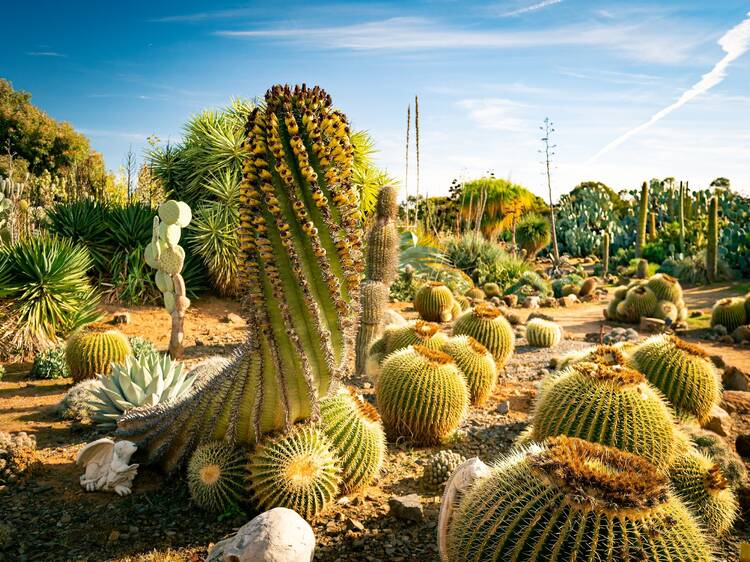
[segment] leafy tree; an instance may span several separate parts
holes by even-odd
[[[730,180],[727,178],[723,177],[719,177],[715,179],[710,183],[711,188],[712,187],[725,188],[729,188],[730,186]]]

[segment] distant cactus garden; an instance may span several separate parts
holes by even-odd
[[[327,92],[319,87],[274,85],[261,97],[202,112],[189,120],[178,143],[152,139],[142,157],[129,153],[121,172],[106,174],[87,144],[69,159],[37,156],[21,132],[0,138],[9,148],[0,162],[0,499],[14,517],[0,521],[0,558],[47,548],[31,528],[55,529],[70,559],[153,560],[255,560],[240,527],[264,521],[261,536],[290,532],[273,517],[284,517],[295,533],[279,542],[284,549],[313,534],[316,560],[356,560],[699,561],[738,560],[750,537],[742,518],[750,514],[750,413],[750,201],[723,181],[696,189],[683,180],[653,180],[618,192],[599,182],[582,182],[552,204],[525,186],[488,175],[451,183],[446,196],[412,193],[376,165],[376,141],[356,128]],[[94,465],[135,474],[130,497],[104,497],[106,486],[78,488],[88,446],[134,446],[133,465],[97,456]],[[0,80],[0,101],[26,104],[25,119],[61,127]],[[415,136],[419,167],[419,105],[415,98]],[[46,508],[25,509],[42,492]]]

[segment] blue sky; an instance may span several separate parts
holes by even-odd
[[[380,150],[379,162],[403,183],[406,106],[420,96],[422,192],[445,193],[453,178],[471,178],[491,170],[543,194],[546,186],[539,154],[539,125],[548,115],[557,125],[553,188],[558,195],[584,179],[598,179],[618,188],[637,186],[644,178],[672,176],[703,186],[716,176],[729,176],[737,189],[750,193],[750,53],[750,1],[668,1],[654,2],[554,0],[350,2],[182,2],[153,0],[121,3],[96,1],[5,3],[0,48],[0,75],[11,80],[16,88],[32,91],[34,101],[57,119],[67,120],[89,136],[95,149],[103,151],[108,167],[117,169],[130,145],[140,152],[149,134],[177,141],[186,118],[204,108],[224,105],[233,97],[260,97],[272,83],[305,83],[324,86],[355,127],[370,130]],[[411,152],[409,186],[414,189],[414,156]]]

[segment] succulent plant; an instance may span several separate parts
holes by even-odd
[[[578,291],[578,295],[582,297],[592,295],[596,289],[597,285],[597,280],[593,277],[589,277],[583,281]]]
[[[636,257],[641,257],[643,248],[646,243],[647,220],[649,211],[649,186],[648,182],[643,182],[640,197],[638,203],[638,217],[636,241]],[[646,277],[647,273],[642,276],[639,277]],[[639,264],[639,274],[640,272],[640,262]]]
[[[454,295],[454,300],[459,306],[461,311],[468,310],[471,306],[471,304],[468,297],[463,295]]]
[[[5,432],[0,432],[0,483],[5,485],[14,483],[28,475],[39,463],[39,459],[36,453],[36,439],[33,435],[29,435],[25,432],[19,432],[14,434]]]
[[[63,419],[72,420],[85,423],[89,422],[92,410],[92,404],[97,401],[93,391],[101,385],[97,378],[86,379],[74,385],[68,390],[63,398],[56,407],[57,414]]]
[[[530,346],[548,348],[557,346],[562,339],[562,328],[556,323],[539,318],[534,318],[528,321],[526,328],[526,338]]]
[[[448,450],[441,450],[428,458],[423,471],[422,480],[427,487],[433,488],[437,488],[445,484],[451,475],[459,465],[467,460],[461,454]]]
[[[610,245],[611,239],[609,232],[604,231],[602,238],[602,276],[606,276],[609,271]]]
[[[706,256],[706,270],[709,283],[717,281],[718,267],[718,259],[719,255],[718,251],[719,233],[718,197],[712,196],[709,203],[708,220],[708,226]]]
[[[641,456],[661,470],[666,470],[672,461],[676,448],[674,422],[671,412],[657,391],[649,385],[643,374],[627,368],[590,363],[577,363],[565,370],[544,386],[535,406],[533,421],[533,440],[540,442],[547,438],[561,435],[582,438]]]
[[[490,283],[485,283],[482,289],[484,294],[485,294],[486,298],[496,297],[502,296],[502,291],[497,283],[488,282]]]
[[[118,434],[137,443],[148,461],[158,461],[167,468],[175,468],[196,443],[197,433],[204,440],[223,440],[251,447],[267,431],[290,429],[296,420],[319,417],[318,397],[326,395],[331,384],[354,366],[360,286],[363,271],[361,218],[357,192],[352,184],[353,149],[345,116],[334,108],[328,94],[319,88],[275,86],[266,93],[265,104],[253,110],[247,124],[244,171],[240,197],[240,253],[239,276],[249,308],[248,339],[228,367],[171,404],[131,412],[120,420]]]
[[[366,253],[367,281],[361,285],[360,308],[360,321],[356,343],[356,372],[362,375],[365,371],[370,346],[382,329],[384,315],[389,298],[391,285],[397,277],[397,269],[399,258],[399,235],[395,223],[398,205],[396,188],[385,186],[379,191],[376,207],[375,221],[369,233]]]
[[[427,282],[416,293],[414,301],[414,307],[420,315],[423,320],[434,322],[447,322],[452,319],[452,315],[454,300],[452,291],[444,284],[439,282]]]
[[[487,560],[523,560],[527,562],[566,562],[581,560],[617,562],[628,560],[713,562],[712,550],[687,508],[670,492],[666,478],[647,462],[637,456],[577,439],[558,437],[541,446],[533,446],[508,455],[493,466],[489,476],[477,480],[464,494],[448,530],[447,541],[448,562],[479,562]]]
[[[486,296],[485,292],[481,288],[473,287],[467,291],[466,290],[465,296],[470,299],[485,300]]]
[[[128,338],[132,354],[136,359],[140,359],[144,355],[158,352],[157,351],[156,346],[150,340],[137,336],[132,336]]]
[[[463,376],[449,355],[418,345],[394,353],[385,360],[382,371],[376,385],[377,405],[389,438],[393,440],[403,437],[417,444],[436,444],[453,433],[458,427],[468,411],[469,395]]]
[[[608,345],[599,345],[591,349],[580,351],[572,352],[562,357],[556,361],[555,368],[561,370],[577,363],[588,362],[608,366],[625,366],[627,362],[627,357],[620,344],[612,345]]]
[[[694,423],[684,423],[679,426],[679,432],[690,442],[686,444],[693,447],[700,452],[709,457],[720,467],[723,474],[732,489],[737,490],[747,481],[747,471],[741,457],[728,445],[724,439],[712,431],[705,429]]]
[[[629,290],[625,299],[626,318],[634,322],[643,317],[650,317],[654,312],[656,307],[657,299],[653,292],[648,287],[642,286],[638,286]]]
[[[463,375],[467,385],[471,404],[481,406],[491,395],[498,378],[498,371],[492,354],[480,343],[470,336],[454,336],[447,340],[440,350],[449,355]]]
[[[380,472],[385,455],[386,447],[385,433],[379,415],[373,406],[361,399],[351,388],[341,390],[338,394],[322,399],[320,404],[321,412],[321,428],[330,441],[334,452],[338,458],[342,473],[342,489],[347,492],[356,491],[370,484]]]
[[[36,354],[29,374],[29,378],[36,379],[53,379],[70,377],[70,369],[66,361],[65,352],[65,347],[61,345],[57,345],[44,349]]]
[[[168,356],[157,352],[144,355],[139,359],[129,355],[122,363],[113,363],[111,375],[99,377],[101,385],[93,390],[97,400],[91,404],[91,419],[101,427],[115,427],[118,419],[130,409],[145,406],[152,406],[175,399],[190,389],[196,379],[195,374],[186,370],[181,362],[174,361]]]
[[[649,265],[647,259],[638,259],[636,267],[635,275],[637,279],[646,279],[648,276],[648,267]]]
[[[704,525],[711,535],[721,535],[731,528],[738,513],[738,501],[733,491],[730,487],[719,466],[708,456],[695,450],[690,450],[677,456],[669,471],[669,476],[672,488],[676,494]]]
[[[705,352],[700,347],[686,342],[675,336],[657,335],[646,340],[636,347],[630,356],[630,366],[644,374],[652,384],[660,390],[673,406],[678,414],[684,416],[693,416],[700,421],[705,421],[709,418],[712,407],[717,404],[721,397],[721,384],[715,368]]]
[[[724,326],[730,333],[738,327],[747,323],[745,304],[745,299],[740,297],[731,297],[718,300],[712,309],[710,322],[711,326],[720,325]]]
[[[669,326],[678,320],[680,312],[676,304],[672,302],[663,300],[657,302],[656,306],[652,314],[654,318],[665,320]]]
[[[677,279],[665,273],[657,273],[649,278],[646,285],[654,294],[658,300],[667,301],[677,304],[682,299],[683,295],[682,287]]]
[[[420,345],[430,349],[439,350],[448,338],[440,329],[439,324],[418,320],[405,325],[387,329],[383,336],[385,341],[384,353],[386,356],[394,352],[405,348],[411,345]]]
[[[515,344],[515,336],[510,324],[501,314],[499,309],[487,303],[481,303],[460,316],[453,325],[453,335],[469,335],[487,348],[492,354],[500,370],[509,361],[513,353]]]
[[[295,511],[308,521],[312,520],[324,510],[338,494],[341,481],[340,468],[331,442],[322,431],[310,426],[299,426],[287,434],[260,444],[250,456],[248,468],[249,472],[249,490],[260,508],[264,511],[277,507],[285,507]]]
[[[73,334],[67,341],[65,353],[66,359],[72,378],[76,382],[99,375],[108,375],[111,371],[113,363],[122,362],[131,352],[130,344],[125,336],[119,331],[98,329],[88,330],[84,329]]]
[[[187,477],[190,494],[193,501],[200,507],[208,511],[220,513],[241,502],[244,495],[245,482],[247,477],[246,467],[247,461],[247,453],[242,449],[231,445],[223,441],[214,441],[200,445],[193,453],[187,466]]]

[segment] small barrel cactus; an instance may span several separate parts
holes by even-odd
[[[420,315],[423,320],[434,322],[449,322],[452,318],[453,312],[454,298],[452,292],[445,284],[438,282],[427,282],[417,292],[414,299],[414,307]]]
[[[486,296],[485,292],[481,288],[473,287],[465,292],[464,296],[470,299],[485,300]]]
[[[530,346],[548,348],[557,346],[562,339],[562,328],[556,323],[540,318],[534,318],[527,323],[526,330],[526,338]]]
[[[684,448],[691,447],[711,458],[720,468],[732,489],[736,490],[747,482],[747,472],[743,460],[729,444],[720,436],[709,430],[701,428],[697,423],[684,423],[679,426],[679,433],[684,437],[683,441],[687,444]]]
[[[639,279],[646,279],[648,276],[648,269],[649,265],[647,260],[643,259],[639,259],[637,263],[636,268],[636,272],[635,276]]]
[[[694,450],[690,450],[677,456],[669,471],[669,475],[672,487],[676,494],[699,519],[712,535],[721,535],[731,528],[738,513],[738,501],[733,491],[730,487],[719,466],[709,456]]]
[[[259,507],[264,511],[277,507],[285,507],[293,510],[309,521],[321,513],[333,500],[338,494],[341,481],[341,471],[334,450],[334,446],[322,431],[310,426],[299,426],[287,434],[261,443],[251,455],[249,462],[249,488]]]
[[[429,349],[440,349],[447,339],[447,336],[441,332],[439,324],[419,320],[406,325],[387,330],[384,335],[385,341],[385,355],[389,354],[412,345],[420,345]]]
[[[593,294],[597,287],[597,279],[593,277],[589,277],[583,281],[578,291],[578,296],[582,297],[587,296]]]
[[[683,293],[681,285],[677,279],[667,274],[662,273],[658,273],[650,277],[646,285],[655,295],[657,299],[676,303],[682,299]]]
[[[469,335],[486,347],[492,354],[496,361],[500,370],[512,356],[515,345],[515,336],[510,324],[501,314],[500,310],[488,303],[480,303],[472,309],[461,315],[453,325],[453,335]]]
[[[647,286],[638,286],[629,290],[624,302],[625,310],[625,319],[632,322],[637,322],[643,317],[651,317],[655,311],[657,299],[654,293]]]
[[[559,435],[582,438],[636,454],[644,458],[663,471],[670,465],[676,450],[676,441],[674,423],[671,412],[657,391],[651,387],[642,373],[626,368],[589,363],[578,363],[565,370],[544,386],[535,406],[533,422],[533,440],[539,442],[547,438]]]
[[[382,371],[376,385],[377,406],[382,418],[389,438],[393,440],[404,437],[417,444],[436,444],[453,433],[458,427],[468,411],[469,395],[464,378],[448,354],[417,345],[394,353],[385,360]]]
[[[471,303],[468,297],[463,295],[454,295],[455,302],[459,305],[461,311],[467,310],[471,307]]]
[[[184,368],[183,364],[157,352],[143,355],[139,360],[130,354],[123,363],[113,363],[111,375],[99,377],[100,385],[94,389],[95,400],[91,405],[91,419],[103,428],[116,427],[116,422],[124,413],[133,408],[144,406],[151,406],[175,399],[190,388],[195,380],[195,375]]]
[[[112,363],[122,363],[131,352],[129,341],[121,332],[114,330],[102,330],[98,329],[88,330],[84,329],[73,334],[68,340],[66,346],[66,361],[73,379],[76,382],[99,375],[109,375],[112,368]]]
[[[380,417],[374,407],[364,401],[351,389],[341,389],[338,394],[324,398],[320,402],[322,430],[330,440],[342,470],[342,488],[347,492],[356,491],[370,484],[378,476],[385,456],[386,446],[385,434]]]
[[[502,296],[502,292],[498,284],[493,282],[489,282],[484,284],[482,288],[486,298],[498,297]]]
[[[65,346],[59,345],[44,349],[35,355],[31,370],[29,374],[29,378],[36,379],[51,379],[64,378],[70,376],[70,369],[66,361],[65,352]]]
[[[745,299],[738,297],[720,299],[716,302],[712,310],[710,323],[712,327],[716,325],[723,325],[730,333],[740,326],[745,325],[748,321],[745,308]]]
[[[447,450],[442,450],[428,458],[423,471],[422,481],[427,487],[434,488],[438,488],[445,484],[448,479],[458,466],[467,460],[467,459],[458,453]]]
[[[440,350],[449,355],[463,375],[467,384],[470,396],[470,400],[473,405],[481,405],[490,397],[498,378],[498,371],[492,354],[480,343],[470,336],[454,336],[447,341]]]
[[[447,561],[452,562],[471,562],[521,560],[526,562],[617,561],[635,560],[653,562],[666,560],[700,562],[713,562],[712,550],[687,508],[670,492],[666,478],[647,462],[637,456],[581,440],[562,437],[550,440],[544,447],[536,446],[511,454],[494,465],[489,476],[477,480],[464,494],[448,530],[447,541]]]
[[[39,458],[36,452],[36,439],[33,435],[29,435],[25,432],[12,433],[0,432],[0,484],[7,485],[18,481],[28,476],[39,463]]]
[[[188,485],[191,497],[197,505],[208,511],[221,513],[231,506],[241,503],[244,493],[245,482],[247,475],[245,468],[247,461],[247,453],[241,448],[235,447],[224,441],[213,441],[199,446],[192,455],[187,467],[187,473]]]
[[[577,363],[588,362],[608,366],[625,366],[627,362],[627,357],[620,345],[605,345],[596,346],[592,349],[572,352],[556,360],[554,365],[557,370],[561,370]]]
[[[650,338],[639,344],[631,354],[630,366],[644,374],[652,384],[660,390],[671,403],[680,416],[693,416],[700,421],[705,421],[709,418],[711,409],[717,404],[721,397],[721,383],[715,368],[705,352],[698,346],[685,342],[676,336],[660,335]]]

